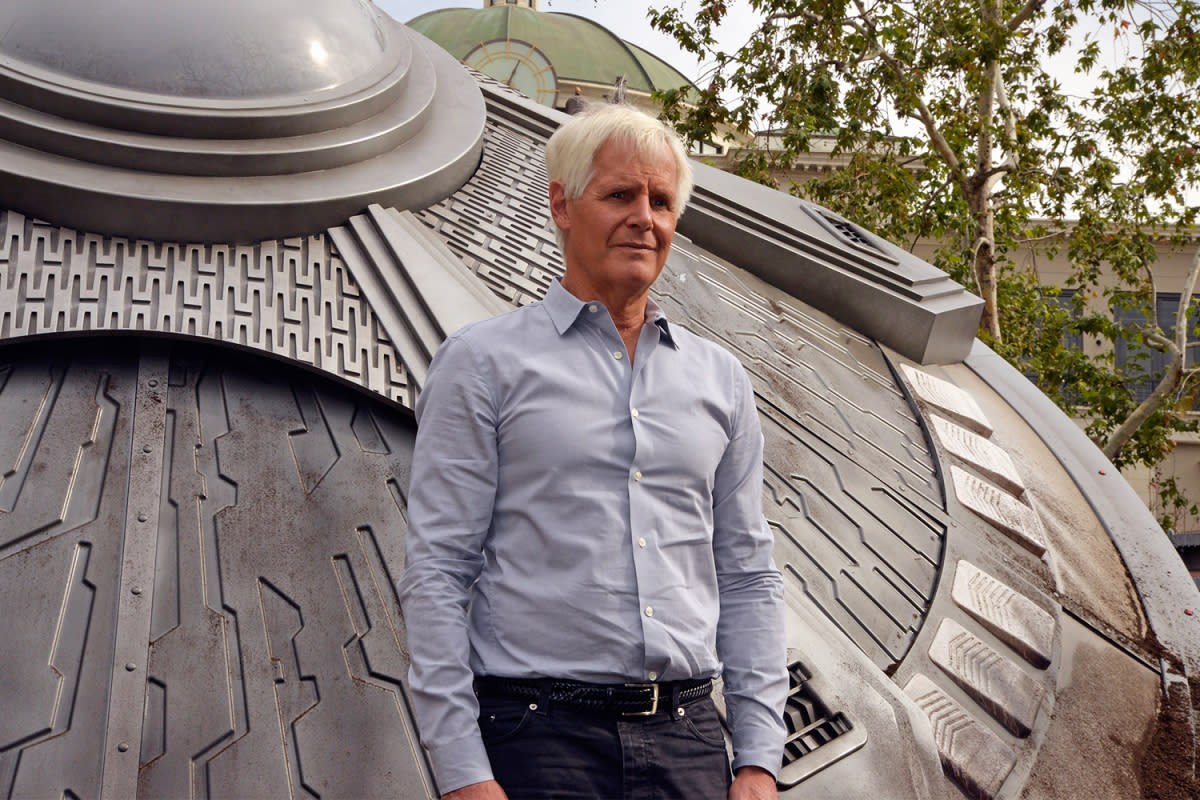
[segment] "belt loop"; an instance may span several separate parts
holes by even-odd
[[[678,709],[681,708],[680,697],[682,681],[673,681],[671,685],[670,713],[673,719],[678,719]]]
[[[545,715],[549,712],[551,705],[552,690],[554,679],[546,677],[538,681],[537,706],[536,713]]]

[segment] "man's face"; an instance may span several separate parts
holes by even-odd
[[[553,181],[550,188],[552,216],[565,237],[564,255],[567,273],[564,285],[583,299],[632,298],[646,291],[658,276],[664,265],[676,227],[676,166],[665,144],[656,160],[646,163],[637,157],[632,147],[609,140],[597,150],[592,162],[593,176],[578,199],[566,199],[561,182]]]

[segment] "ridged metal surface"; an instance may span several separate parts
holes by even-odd
[[[194,245],[133,240],[83,233],[0,209],[0,339],[14,339],[52,335],[132,332],[189,337],[231,344],[310,366],[406,405],[415,398],[406,369],[374,310],[370,307],[327,234],[262,242],[252,245]]]
[[[214,351],[170,353],[168,385],[136,386],[155,357],[168,377],[167,357],[141,353],[134,342],[98,346],[1,351],[0,459],[7,479],[0,486],[0,599],[11,612],[0,618],[0,696],[10,699],[0,721],[0,797],[99,796],[102,779],[108,796],[181,797],[423,797],[433,794],[403,691],[408,659],[394,582],[402,566],[404,503],[413,432],[410,419],[340,388]],[[133,411],[137,393],[148,388],[157,398],[164,423],[140,429]],[[122,549],[123,531],[148,524],[152,546]],[[147,457],[164,463],[148,484],[136,472]],[[120,716],[131,711],[134,737],[126,736]],[[128,654],[120,643],[128,639],[149,661]],[[143,612],[149,637],[138,631]]]

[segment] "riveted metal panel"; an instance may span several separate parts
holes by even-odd
[[[403,565],[404,502],[415,427],[403,412],[307,374],[211,348],[140,351],[136,342],[116,339],[105,344],[0,350],[0,410],[11,423],[0,427],[4,482],[0,484],[0,600],[9,611],[0,620],[0,694],[25,699],[0,717],[0,797],[430,797],[436,793],[417,740],[404,689],[408,663],[395,581]]]
[[[74,353],[30,347],[0,351],[0,551],[0,698],[4,698],[4,711],[0,716],[0,797],[99,796],[115,637],[131,447],[131,420],[137,372],[137,349],[118,342],[103,350],[77,347]]]

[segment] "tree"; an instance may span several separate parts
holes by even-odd
[[[698,99],[671,91],[660,94],[666,116],[692,141],[719,140],[723,131],[772,130],[773,147],[746,147],[736,167],[742,175],[777,186],[818,135],[830,136],[850,164],[840,172],[784,187],[827,206],[903,246],[938,241],[934,263],[977,291],[985,302],[979,335],[1069,411],[1089,419],[1088,432],[1116,464],[1154,464],[1170,450],[1173,432],[1196,428],[1192,411],[1200,375],[1185,356],[1196,316],[1190,299],[1200,271],[1198,255],[1172,320],[1157,314],[1155,271],[1160,247],[1182,245],[1195,236],[1200,168],[1200,2],[1193,0],[932,0],[747,0],[761,22],[744,46],[728,52],[718,44],[719,26],[731,10],[726,0],[701,0],[693,16],[674,6],[650,11],[651,23],[713,66]],[[1121,345],[1135,355],[1151,349],[1165,353],[1167,363],[1149,396],[1139,400],[1131,387],[1147,378],[1145,358],[1114,359],[1113,348],[1088,356],[1065,341],[1083,335]],[[1028,248],[1067,255],[1073,271],[1063,294],[1046,290],[1014,254]],[[1085,81],[1090,88],[1074,95],[1065,92],[1059,73]],[[1109,36],[1123,57],[1104,64],[1102,42]]]

